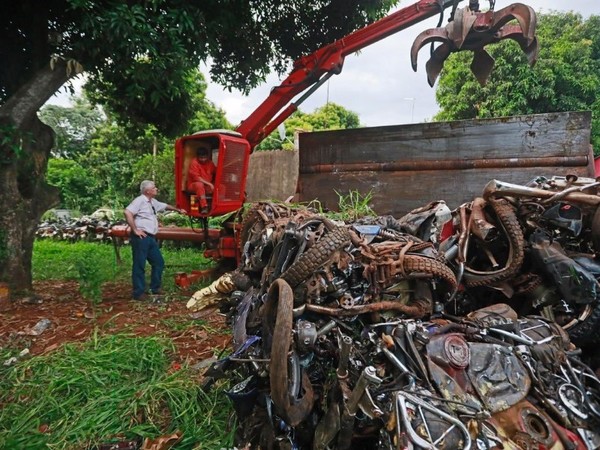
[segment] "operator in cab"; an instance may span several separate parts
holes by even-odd
[[[214,187],[213,183],[216,171],[216,167],[211,158],[211,151],[206,143],[196,149],[196,158],[190,164],[187,179],[188,185],[187,190],[195,193],[199,203],[201,215],[209,212],[206,194],[212,194]]]

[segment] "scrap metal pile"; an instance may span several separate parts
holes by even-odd
[[[106,219],[100,219],[88,216],[82,216],[84,217],[72,219],[67,221],[59,220],[48,220],[38,225],[36,232],[36,238],[41,239],[45,239],[62,240],[70,242],[84,241],[97,242],[111,242],[110,230],[113,225],[112,222]]]
[[[599,184],[593,180],[570,178],[537,179],[525,187],[491,180],[481,197],[452,211],[441,201],[433,202],[401,218],[371,216],[352,223],[337,223],[310,210],[262,202],[250,209],[242,225],[242,263],[229,277],[234,283],[225,310],[233,327],[233,353],[208,368],[205,385],[224,379],[231,385],[226,391],[237,413],[236,447],[241,448],[284,449],[592,449],[600,448],[600,381],[590,366],[593,346],[600,344],[600,264],[595,257],[600,244]]]

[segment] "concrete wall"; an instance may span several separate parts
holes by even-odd
[[[247,185],[247,201],[251,202],[263,200],[285,200],[289,197],[295,194],[298,176],[298,166],[299,162],[298,151],[274,150],[276,151],[258,151],[253,153],[250,157],[250,161]]]

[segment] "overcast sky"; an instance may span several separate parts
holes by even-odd
[[[435,101],[434,89],[428,86],[424,67],[428,57],[428,48],[423,48],[419,55],[417,73],[413,72],[410,62],[410,46],[420,31],[437,26],[437,16],[397,33],[364,49],[359,53],[347,57],[341,74],[335,75],[299,107],[303,112],[311,112],[331,101],[359,114],[362,126],[380,126],[422,122],[431,118],[439,110]],[[218,85],[208,82],[207,97],[226,112],[227,119],[235,125],[252,113],[268,95],[271,88],[280,84],[281,80],[275,75],[270,75],[265,83],[253,90],[246,97],[237,91],[228,92]],[[539,12],[574,10],[586,17],[592,14],[600,15],[600,0],[521,0]],[[68,105],[68,96],[63,92],[54,96],[48,103]],[[497,0],[496,10],[512,4],[507,0]],[[417,1],[403,0],[401,6],[407,6]],[[488,7],[487,0],[481,0],[482,7]],[[207,80],[209,80],[208,70],[204,70]],[[464,0],[459,6],[469,4]],[[448,9],[445,14],[445,24],[448,14]]]
[[[424,67],[428,57],[428,47],[421,50],[418,61],[418,72],[413,72],[410,62],[410,46],[420,31],[437,26],[437,16],[400,32],[362,50],[359,54],[347,56],[341,75],[335,75],[299,107],[303,112],[312,112],[315,108],[325,105],[328,101],[337,103],[359,114],[362,125],[369,126],[379,126],[421,122],[431,118],[438,110],[434,94],[434,88],[428,86]],[[268,95],[271,88],[280,84],[280,79],[275,75],[268,77],[267,82],[255,89],[246,98],[238,91],[229,92],[210,82],[207,93],[208,98],[225,111],[229,121],[236,125],[253,111]],[[574,10],[586,17],[592,14],[600,15],[600,0],[520,0],[534,8],[536,12],[563,11]],[[506,0],[497,0],[496,10],[513,3]],[[415,1],[403,0],[400,6],[408,6]],[[481,0],[482,7],[488,7],[487,1]],[[463,1],[461,7],[469,3]],[[448,14],[448,9],[445,15],[445,22]]]

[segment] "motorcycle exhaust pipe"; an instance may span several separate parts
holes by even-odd
[[[570,201],[587,205],[594,206],[600,205],[600,196],[593,194],[586,194],[580,191],[586,187],[586,186],[578,187],[576,191],[571,191],[566,193],[562,192],[550,191],[496,180],[492,180],[484,186],[483,198],[487,200],[497,197],[513,197],[536,198],[547,200],[552,199]]]

